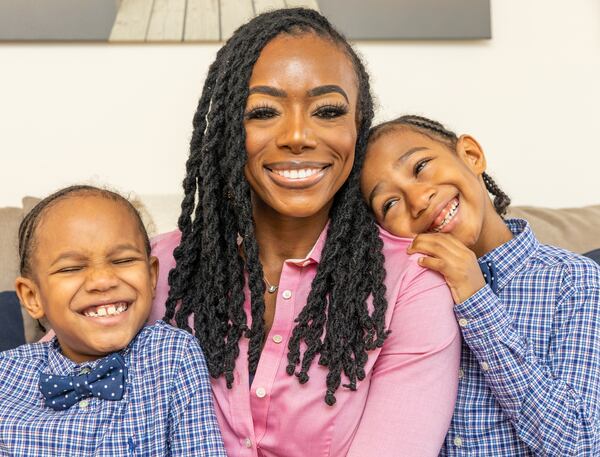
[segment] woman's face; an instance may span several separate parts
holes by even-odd
[[[357,131],[356,118],[358,87],[354,69],[347,55],[336,44],[312,34],[304,34],[299,36],[281,35],[269,42],[262,51],[253,69],[249,85],[250,94],[247,100],[244,121],[248,159],[245,168],[245,175],[253,191],[253,205],[272,209],[279,214],[296,218],[309,217],[323,211],[328,212],[334,196],[348,177],[353,166]]]

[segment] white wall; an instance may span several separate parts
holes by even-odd
[[[458,131],[475,134],[488,153],[489,169],[516,203],[558,207],[600,203],[600,146],[600,3],[596,0],[493,0],[492,5],[492,41],[359,43],[357,47],[367,62],[380,107],[379,120],[405,112],[421,113],[439,119]],[[116,45],[0,44],[0,206],[19,205],[24,194],[43,195],[58,187],[79,181],[109,183],[122,190],[146,194],[179,193],[191,130],[191,121],[206,71],[217,50],[218,45]]]

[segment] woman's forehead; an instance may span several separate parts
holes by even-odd
[[[349,98],[355,100],[358,92],[355,70],[346,52],[341,47],[330,40],[319,36],[313,33],[307,33],[300,35],[281,34],[270,41],[263,49],[253,69],[250,81],[250,87],[258,85],[276,87],[286,90],[308,90],[314,87],[333,84],[341,86],[346,92],[351,92],[353,96]]]

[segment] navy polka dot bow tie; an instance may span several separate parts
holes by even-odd
[[[88,373],[75,376],[61,376],[43,373],[40,374],[40,389],[45,398],[45,405],[57,411],[68,409],[83,398],[94,397],[109,400],[120,400],[123,396],[125,382],[127,371],[123,357],[119,354],[113,354],[105,359],[101,360],[95,369]]]
[[[496,269],[494,264],[492,260],[488,261],[484,261],[478,262],[483,275],[486,282],[490,287],[494,294],[498,294],[497,278]]]

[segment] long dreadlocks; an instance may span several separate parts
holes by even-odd
[[[185,194],[178,223],[183,238],[174,252],[176,265],[169,275],[170,290],[165,318],[188,330],[187,319],[193,313],[195,333],[203,349],[211,377],[225,376],[228,388],[232,386],[235,361],[239,354],[238,342],[243,335],[249,338],[248,361],[250,372],[256,371],[264,338],[264,293],[263,272],[254,230],[250,187],[244,176],[246,157],[243,118],[252,70],[265,44],[280,34],[298,35],[312,33],[337,45],[346,53],[354,68],[359,90],[357,113],[358,132],[354,167],[347,181],[337,193],[332,206],[326,244],[305,306],[299,316],[288,346],[288,375],[296,374],[301,384],[309,381],[308,370],[317,355],[318,363],[328,367],[325,402],[332,406],[335,402],[335,392],[341,384],[342,370],[349,381],[346,387],[355,390],[357,381],[365,377],[364,367],[370,350],[382,346],[387,334],[384,318],[386,309],[382,244],[374,221],[361,197],[359,186],[359,173],[363,160],[373,109],[368,76],[362,63],[346,40],[316,11],[296,8],[272,11],[258,16],[239,28],[221,49],[209,69],[193,123],[194,128],[183,187]],[[248,272],[252,324],[248,327],[244,310],[244,271]],[[238,254],[237,235],[242,237],[245,260]],[[373,312],[369,313],[366,301],[370,295],[373,301]],[[307,346],[301,354],[301,341]]]

